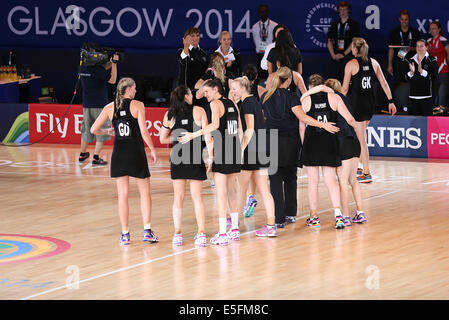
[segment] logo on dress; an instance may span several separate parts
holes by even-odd
[[[319,47],[323,48],[327,48],[328,33],[332,22],[336,15],[337,9],[336,5],[332,3],[319,3],[309,10],[306,16],[306,31],[312,43]]]

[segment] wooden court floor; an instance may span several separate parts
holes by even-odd
[[[305,217],[308,213],[307,182],[304,169],[298,174],[298,221],[279,231],[279,237],[272,239],[257,238],[253,232],[265,223],[262,200],[251,218],[240,218],[241,240],[226,247],[195,248],[192,242],[196,227],[192,202],[186,195],[183,222],[185,246],[174,248],[171,243],[173,228],[171,214],[173,196],[168,164],[168,150],[158,149],[159,162],[150,168],[153,206],[152,227],[160,238],[158,245],[141,242],[142,226],[136,182],[131,180],[130,213],[131,246],[121,247],[118,243],[120,228],[117,210],[115,182],[109,178],[109,167],[92,168],[89,164],[77,164],[78,146],[41,145],[27,147],[0,147],[0,299],[235,299],[449,299],[449,161],[375,158],[371,163],[375,182],[361,186],[368,223],[339,230],[333,229],[333,211],[324,184],[320,182],[321,231],[305,227]],[[206,230],[209,239],[218,229],[214,192],[206,180],[203,190],[207,219]],[[112,148],[106,147],[103,154],[109,159]]]

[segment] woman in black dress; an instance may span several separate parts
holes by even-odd
[[[206,246],[205,222],[204,205],[202,198],[202,182],[207,179],[205,163],[202,158],[202,142],[200,137],[183,145],[178,143],[178,139],[181,135],[181,132],[193,132],[201,128],[206,127],[208,123],[206,114],[203,108],[196,106],[192,106],[193,96],[191,90],[184,86],[180,86],[172,91],[170,98],[170,105],[168,110],[164,116],[160,137],[161,144],[168,144],[173,143],[170,158],[171,180],[172,178],[174,193],[174,202],[172,208],[175,232],[172,242],[175,245],[179,246],[183,244],[183,237],[181,229],[182,219],[183,202],[187,180],[190,180],[190,191],[194,205],[198,228],[197,234],[194,238],[194,242],[196,246]],[[210,158],[212,158],[212,148],[210,135],[206,135],[206,139]]]
[[[240,188],[238,198],[239,212],[243,209],[247,191],[251,177],[255,180],[262,197],[266,212],[267,220],[266,226],[260,230],[256,231],[256,236],[267,237],[276,237],[277,233],[275,224],[274,201],[268,186],[268,172],[264,165],[259,162],[260,158],[259,153],[266,153],[266,150],[260,150],[258,139],[259,135],[265,131],[265,125],[262,110],[262,106],[256,97],[250,94],[251,88],[251,83],[247,77],[243,77],[233,80],[231,87],[232,93],[240,112],[240,117],[244,134],[242,143],[243,155],[243,161],[240,174],[238,176]]]
[[[320,228],[320,220],[317,213],[318,199],[319,168],[321,167],[322,171],[323,179],[327,188],[334,208],[335,226],[338,229],[345,227],[341,210],[340,190],[336,179],[337,173],[336,169],[341,166],[341,159],[337,135],[330,134],[319,128],[308,126],[305,128],[301,123],[301,139],[303,142],[303,147],[301,156],[302,164],[307,167],[308,185],[308,193],[310,212],[310,216],[307,220],[307,225],[317,228]],[[326,123],[331,122],[336,123],[339,113],[351,126],[355,126],[355,121],[340,97],[334,93],[318,92],[305,97],[302,101],[302,108],[305,113],[320,122]],[[324,83],[323,78],[319,75],[315,74],[309,77],[309,88],[315,87]]]
[[[266,92],[262,94],[261,98],[262,106],[266,122],[267,133],[273,134],[278,136],[278,148],[273,151],[270,144],[270,160],[277,163],[269,166],[277,168],[275,172],[270,172],[270,188],[275,204],[275,209],[276,227],[281,228],[285,227],[285,222],[295,222],[297,213],[297,168],[302,166],[299,161],[299,157],[301,148],[301,143],[299,133],[299,120],[309,125],[316,126],[330,132],[334,132],[339,129],[333,125],[336,123],[324,122],[320,122],[308,116],[302,111],[300,100],[297,94],[287,89],[290,85],[292,80],[292,71],[287,67],[281,67],[275,72]]]
[[[389,107],[389,111],[393,116],[396,112],[396,108],[393,102],[391,91],[378,62],[374,59],[368,56],[369,46],[363,38],[353,38],[352,47],[352,53],[355,57],[346,64],[343,84],[342,89],[342,93],[348,96],[353,109],[356,122],[355,130],[357,134],[361,147],[361,160],[364,169],[359,171],[358,181],[364,183],[372,182],[372,178],[369,167],[369,152],[366,140],[366,130],[374,113],[375,107],[375,98],[373,86],[374,81],[379,81],[382,88],[388,99]]]
[[[187,132],[183,132],[183,137],[178,139],[181,143],[186,143],[193,139],[205,134],[211,133],[213,137],[214,153],[212,168],[214,174],[214,178],[217,197],[219,216],[219,232],[211,239],[211,243],[217,245],[228,245],[230,240],[240,240],[238,217],[236,182],[237,176],[240,171],[241,155],[241,147],[242,127],[238,109],[232,100],[223,97],[223,88],[219,79],[210,79],[203,84],[204,94],[210,104],[212,121],[209,125],[193,133]],[[227,233],[227,215],[228,203],[231,213],[231,229]]]
[[[91,129],[91,133],[96,134],[108,134],[115,136],[112,156],[111,157],[111,177],[115,178],[118,192],[118,208],[120,220],[122,228],[122,233],[119,240],[121,244],[126,245],[130,244],[130,237],[128,220],[129,216],[128,196],[129,190],[129,177],[133,177],[137,180],[140,196],[141,208],[144,226],[143,242],[158,242],[158,238],[151,229],[151,211],[150,176],[144,142],[149,146],[152,163],[156,163],[156,155],[154,146],[149,133],[146,127],[145,116],[145,109],[143,103],[133,99],[136,92],[136,86],[134,80],[130,78],[122,78],[117,85],[117,93],[116,100],[106,105],[99,116],[96,120]],[[112,121],[113,127],[106,130],[100,128],[108,119]]]

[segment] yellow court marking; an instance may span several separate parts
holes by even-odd
[[[26,259],[34,257],[53,251],[56,247],[55,245],[48,241],[35,238],[26,237],[22,237],[0,236],[0,240],[8,240],[22,242],[27,243],[33,246],[33,249],[29,252],[16,256],[4,259],[0,259],[0,264],[2,263]]]

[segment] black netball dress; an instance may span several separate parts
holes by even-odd
[[[323,166],[336,167],[341,166],[341,160],[339,155],[339,151],[337,137],[336,135],[328,132],[324,129],[312,126],[307,126],[305,132],[304,142],[302,150],[302,163],[306,166]],[[338,113],[331,108],[329,102],[327,93],[320,92],[310,96],[311,100],[311,108],[306,114],[321,122],[332,122],[336,123]]]
[[[249,96],[242,101],[239,101],[237,106],[239,107],[241,120],[243,132],[245,132],[247,128],[245,118],[245,114],[250,114],[254,116],[254,133],[251,138],[247,146],[244,151],[243,163],[241,169],[246,170],[252,171],[260,169],[262,167],[266,167],[269,165],[261,165],[259,161],[259,152],[258,139],[258,135],[262,133],[265,129],[265,125],[262,111],[262,107],[257,97],[253,96]],[[259,150],[262,152],[266,152],[264,146],[263,150]]]
[[[354,117],[356,121],[365,121],[371,119],[375,111],[375,96],[373,86],[377,79],[370,57],[367,62],[363,61],[359,56],[356,59],[359,65],[359,71],[351,77],[349,92],[350,103],[354,111]]]
[[[204,145],[201,137],[198,137],[185,144],[180,144],[177,140],[181,135],[182,132],[194,132],[201,129],[194,121],[193,112],[193,108],[189,108],[187,111],[178,113],[176,116],[174,126],[172,127],[173,143],[170,158],[171,179],[180,179],[203,180],[207,180],[206,169],[202,156],[202,149]]]
[[[219,99],[224,104],[224,113],[219,122],[219,128],[212,133],[214,144],[214,159],[212,167],[212,171],[217,173],[228,174],[236,173],[240,172],[241,166],[241,147],[238,129],[238,111],[234,103],[228,99],[223,97]]]
[[[342,161],[356,157],[360,157],[361,147],[357,136],[355,131],[339,113],[337,119],[336,125],[340,130],[337,134],[338,139],[340,156]],[[349,112],[354,116],[354,114],[350,104],[348,98],[339,92],[334,92],[341,97]]]
[[[116,112],[114,114],[112,121],[115,132],[114,144],[111,159],[111,177],[129,176],[139,178],[146,178],[150,176],[144,142],[143,141],[137,119],[132,116],[130,109],[131,99],[123,99],[122,108]],[[115,102],[114,104],[114,111],[115,109]]]

